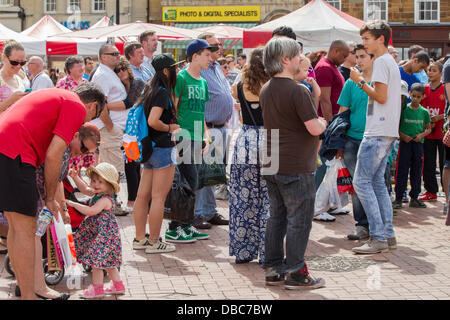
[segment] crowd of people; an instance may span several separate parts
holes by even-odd
[[[350,213],[342,208],[332,208],[315,216],[314,207],[316,195],[327,171],[327,160],[341,159],[352,175],[355,192],[351,197],[355,227],[348,235],[348,240],[365,240],[352,249],[357,254],[374,254],[396,249],[397,241],[392,221],[397,209],[406,201],[412,207],[426,207],[425,201],[436,200],[439,187],[436,177],[436,159],[439,152],[440,183],[446,195],[444,214],[448,211],[448,187],[450,180],[450,148],[442,142],[447,129],[448,96],[450,92],[450,60],[433,61],[420,45],[409,48],[409,60],[398,61],[398,52],[388,44],[392,33],[388,24],[379,21],[365,24],[361,29],[361,43],[334,40],[327,49],[303,55],[303,45],[290,27],[276,28],[266,46],[252,50],[249,55],[224,55],[222,44],[213,33],[203,33],[186,47],[186,61],[176,62],[171,54],[157,54],[157,33],[149,30],[125,45],[123,57],[115,45],[106,44],[100,47],[97,64],[92,57],[71,56],[65,62],[63,75],[56,76],[54,68],[47,72],[43,58],[36,56],[27,59],[24,47],[13,40],[4,46],[0,79],[0,209],[8,224],[0,224],[1,252],[9,254],[17,279],[16,294],[24,299],[68,299],[70,295],[52,290],[45,283],[41,266],[42,252],[41,238],[35,235],[36,219],[44,205],[56,217],[70,224],[69,206],[85,216],[74,234],[77,261],[92,269],[92,284],[80,295],[87,299],[101,298],[107,294],[123,294],[127,291],[118,271],[122,261],[122,247],[117,217],[133,213],[135,228],[133,248],[151,254],[175,252],[177,243],[190,243],[211,238],[205,231],[216,225],[229,225],[229,253],[238,265],[256,260],[265,269],[266,285],[284,284],[286,289],[317,288],[325,286],[325,280],[310,275],[304,258],[313,221],[335,221],[337,215]],[[193,221],[171,221],[161,237],[166,199],[176,174],[182,175],[195,195]],[[142,141],[143,148],[150,151],[142,162],[131,161],[124,156],[123,141],[130,110],[142,105],[150,140]],[[217,149],[229,167],[227,186],[199,186],[199,170],[202,158]],[[91,200],[84,204],[64,199],[63,181],[68,178]],[[217,212],[218,190],[229,198],[229,220]],[[236,127],[232,125],[234,115],[239,121],[239,133],[230,151],[230,139]],[[119,201],[120,182],[127,182],[127,203]],[[395,187],[392,191],[391,166],[395,163]],[[406,194],[408,173],[411,181],[410,200]],[[112,281],[104,288],[104,270]],[[421,195],[422,167],[425,192]]]

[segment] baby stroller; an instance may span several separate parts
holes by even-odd
[[[63,279],[64,275],[64,269],[58,270],[49,270],[47,255],[46,245],[47,243],[47,239],[45,235],[41,239],[43,246],[44,250],[42,263],[43,263],[44,276],[45,282],[49,285],[55,285],[59,283]],[[4,263],[5,269],[11,276],[15,277],[14,271],[11,264],[10,258],[8,254],[6,254]],[[2,225],[7,228],[7,221],[1,212],[0,214],[1,216],[0,218]]]
[[[41,238],[43,249],[43,257],[42,262],[43,264],[44,278],[47,285],[56,285],[61,282],[64,277],[65,272],[63,267],[57,270],[50,270],[49,268],[47,256],[47,234]],[[8,254],[6,254],[4,266],[6,271],[12,276],[15,277],[15,274],[11,264],[11,262]]]
[[[45,281],[47,285],[56,285],[61,282],[64,277],[65,272],[63,267],[59,270],[49,270],[47,254],[47,233],[41,239],[43,250],[43,263],[44,275]],[[84,218],[85,217],[73,208],[69,207],[68,209],[71,222],[71,226],[74,233],[77,230]],[[63,180],[65,197],[66,199],[82,203],[76,199],[75,194],[76,190],[72,186],[67,178]],[[14,271],[12,267],[10,259],[8,255],[6,255],[5,260],[5,269],[10,275],[15,276]]]

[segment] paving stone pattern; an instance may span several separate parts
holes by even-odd
[[[178,244],[175,253],[146,255],[144,251],[134,251],[131,246],[135,234],[133,215],[118,218],[123,245],[123,263],[120,272],[126,286],[126,295],[117,297],[108,297],[104,299],[135,300],[209,300],[226,299],[241,300],[245,299],[262,300],[300,300],[311,299],[315,300],[336,299],[367,300],[397,299],[450,300],[450,227],[445,226],[445,218],[442,212],[444,198],[439,198],[437,202],[427,203],[428,209],[410,209],[407,204],[393,219],[398,242],[398,249],[388,253],[372,255],[354,255],[351,250],[359,242],[346,240],[346,235],[353,229],[354,222],[351,214],[337,217],[336,222],[320,222],[314,221],[306,256],[309,269],[312,276],[325,278],[327,287],[310,291],[291,291],[278,287],[265,286],[263,268],[256,262],[237,266],[229,255],[228,245],[229,241],[228,226],[214,226],[210,231],[211,238],[191,244]],[[0,255],[0,299],[15,299],[14,294],[15,280],[5,271],[4,264],[5,255]],[[71,291],[71,299],[78,299],[83,290],[91,283],[91,274],[83,274],[80,283],[81,288],[68,290],[68,275],[54,288],[63,292]],[[219,212],[228,217],[228,201],[218,201]],[[167,226],[168,221],[164,219],[162,234]]]

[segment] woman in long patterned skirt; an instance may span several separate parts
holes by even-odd
[[[266,183],[260,172],[260,151],[263,138],[263,123],[261,107],[259,105],[259,93],[262,86],[269,78],[265,72],[262,62],[262,49],[255,49],[251,55],[250,64],[243,69],[242,81],[232,87],[233,96],[240,101],[243,125],[235,144],[233,158],[230,171],[229,187],[230,199],[230,212],[229,233],[230,237],[229,254],[236,257],[236,264],[247,263],[259,257],[259,262],[264,261],[264,243],[266,224],[269,213],[269,200]]]

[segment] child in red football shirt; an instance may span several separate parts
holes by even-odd
[[[427,109],[430,115],[432,123],[432,131],[429,135],[425,137],[424,148],[424,160],[423,173],[424,187],[426,192],[418,199],[422,201],[432,201],[437,200],[437,193],[439,189],[436,177],[436,163],[437,153],[439,150],[439,165],[441,177],[441,185],[443,186],[442,178],[444,155],[444,147],[442,141],[443,137],[442,128],[444,120],[445,96],[444,86],[441,80],[443,65],[437,61],[430,65],[428,76],[431,84],[425,85],[425,95],[422,101],[422,106]]]

